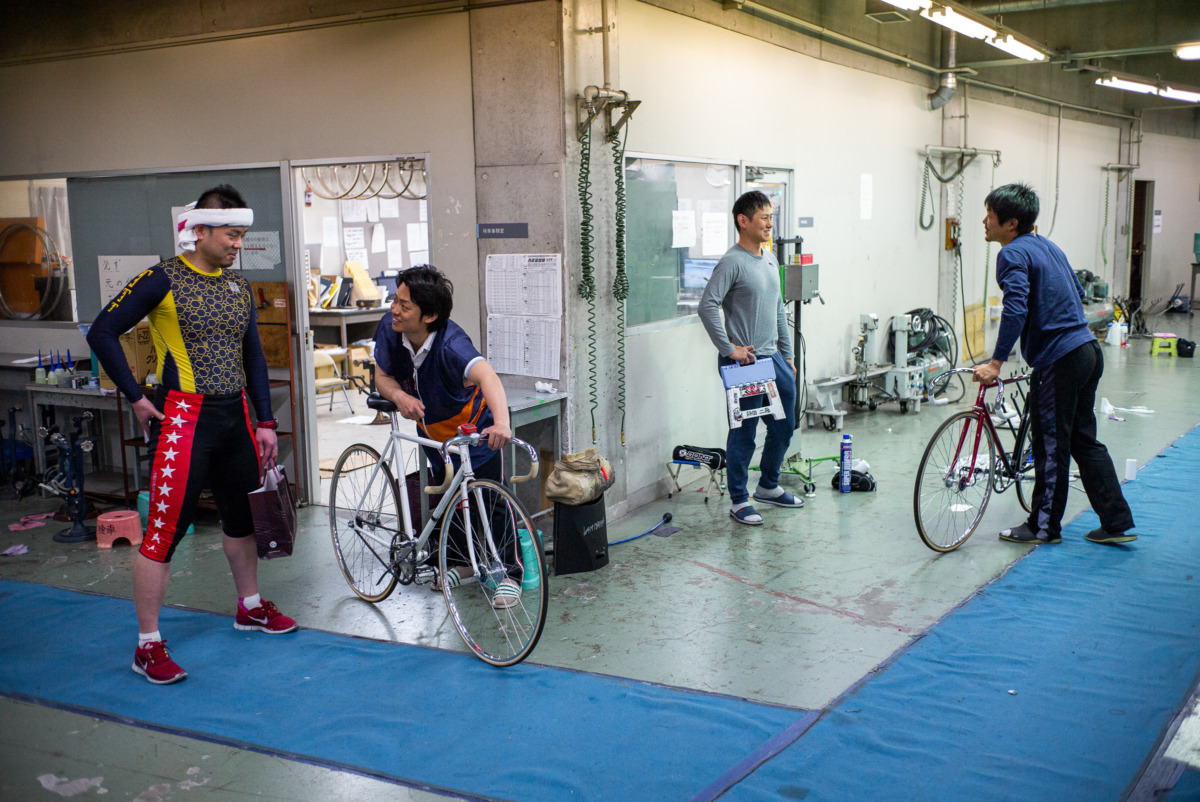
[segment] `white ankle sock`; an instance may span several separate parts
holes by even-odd
[[[734,512],[740,511],[741,509],[752,506],[752,503],[748,500],[743,502],[731,505],[731,510]]]
[[[252,596],[245,597],[239,599],[239,605],[247,611],[252,610],[262,605],[261,595],[257,593]]]
[[[160,632],[156,630],[156,631],[148,633],[139,633],[138,638],[138,646],[139,648],[143,647],[149,643],[160,641],[162,640]]]
[[[782,495],[785,492],[782,487],[777,485],[775,488],[767,490],[760,485],[756,489],[756,495],[765,498],[775,498]]]

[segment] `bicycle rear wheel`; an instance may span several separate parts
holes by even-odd
[[[439,549],[439,567],[443,593],[455,628],[471,651],[483,661],[496,666],[509,666],[525,660],[536,645],[545,624],[548,599],[548,578],[543,550],[530,519],[514,496],[505,488],[491,480],[472,480],[468,486],[469,510],[459,501],[450,508],[442,522]],[[458,567],[471,572],[472,577],[456,582]],[[470,545],[466,537],[469,519]]]
[[[952,416],[939,427],[931,439],[920,461],[914,489],[914,517],[920,538],[932,551],[947,552],[956,549],[972,534],[982,517],[991,494],[995,447],[990,430],[982,423],[979,412],[963,411]]]
[[[1013,471],[1017,497],[1022,507],[1027,513],[1032,511],[1032,500],[1035,476],[1033,457],[1031,426],[1027,411],[1026,415],[1022,419],[1016,438],[1013,451]]]
[[[348,584],[357,595],[369,602],[378,602],[390,595],[397,583],[397,577],[391,566],[391,549],[396,531],[402,527],[396,484],[386,462],[381,462],[379,453],[370,446],[358,444],[349,447],[339,457],[333,474],[329,510],[332,539],[339,566]]]

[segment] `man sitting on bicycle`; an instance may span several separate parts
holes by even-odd
[[[400,272],[397,278],[397,290],[388,313],[381,320],[374,337],[375,379],[378,392],[395,404],[402,417],[417,422],[420,435],[442,442],[456,435],[461,424],[474,425],[481,435],[480,442],[469,450],[474,477],[503,482],[500,451],[512,438],[506,395],[497,374],[472,343],[465,331],[450,318],[453,302],[453,286],[449,279],[433,266],[421,265]],[[438,451],[426,450],[434,485],[444,480],[444,464]],[[456,575],[442,578],[454,585],[472,574],[465,565]],[[497,594],[497,603],[511,597],[505,594]]]
[[[1003,292],[1003,307],[997,343],[991,360],[974,368],[974,380],[987,385],[993,383],[1019,336],[1023,358],[1034,368],[1030,383],[1029,404],[1035,477],[1029,520],[998,535],[1004,541],[1033,544],[1061,542],[1061,522],[1067,501],[1070,459],[1075,459],[1084,489],[1102,525],[1085,536],[1093,543],[1114,544],[1134,541],[1133,520],[1106,447],[1096,439],[1097,423],[1093,407],[1098,383],[1103,372],[1103,354],[1087,324],[1081,301],[1082,289],[1063,251],[1052,242],[1032,231],[1040,209],[1037,194],[1024,184],[1008,184],[993,191],[985,198],[985,240],[1002,244],[997,259],[996,279]]]

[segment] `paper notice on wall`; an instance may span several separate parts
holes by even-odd
[[[378,198],[379,208],[379,218],[399,218],[399,198]]]
[[[242,252],[242,270],[269,270],[281,263],[280,240],[280,231],[255,231],[251,230],[244,236]]]
[[[408,246],[410,251],[428,251],[428,243],[427,228],[425,224],[421,223],[408,223],[406,227],[407,231]]]
[[[97,257],[98,261],[101,307],[105,306],[117,296],[131,280],[145,270],[157,264],[161,261],[158,255],[102,255]]]
[[[366,222],[378,223],[380,219],[379,198],[370,198],[365,201],[366,209]]]
[[[346,262],[357,262],[365,266],[369,264],[369,256],[368,251],[364,248],[358,249],[346,249],[345,254],[346,258]]]
[[[372,233],[371,253],[385,253],[387,248],[386,241],[386,237],[384,227],[381,223],[377,223],[373,226]]]
[[[361,200],[349,199],[340,201],[340,205],[343,223],[359,223],[367,221],[367,208],[365,202]]]
[[[702,256],[722,256],[728,248],[728,225],[725,213],[711,212],[704,212],[702,216]]]
[[[672,248],[692,248],[696,243],[696,219],[694,210],[673,210],[672,215]]]
[[[427,201],[423,200],[418,201],[419,219],[422,222],[427,222],[428,218],[428,208]]]
[[[495,315],[489,314],[487,321],[487,360],[497,373],[532,376],[557,380],[560,376],[559,363],[561,352],[561,319],[552,317]]]
[[[509,315],[532,315],[562,317],[562,263],[560,254],[491,254],[487,256],[485,269],[487,310],[490,314]]]
[[[336,248],[340,246],[339,235],[339,222],[337,217],[329,216],[322,219],[322,246]]]
[[[1152,226],[1152,233],[1159,234],[1163,232],[1163,215],[1161,210],[1155,210],[1153,215]]]
[[[343,228],[343,242],[344,248],[348,251],[352,249],[359,250],[366,248],[365,233],[362,227]]]
[[[395,239],[393,240],[387,240],[387,259],[388,269],[395,270],[399,270],[404,268],[403,250],[403,240]]]
[[[410,251],[409,256],[410,263],[415,266],[422,265],[427,265],[429,261],[428,251]]]
[[[873,207],[873,178],[872,174],[864,173],[860,175],[860,219],[865,220],[871,220]]]

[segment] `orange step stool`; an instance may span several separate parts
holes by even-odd
[[[97,518],[96,539],[98,548],[111,549],[116,540],[125,540],[132,546],[139,546],[143,539],[143,531],[138,511],[124,510],[104,513]]]

